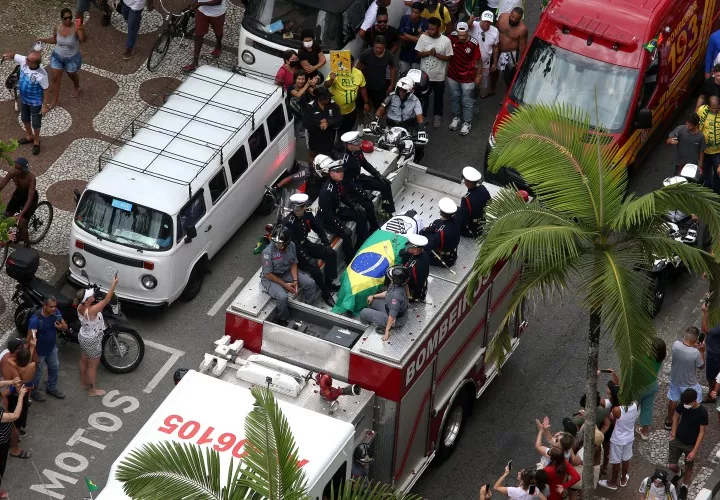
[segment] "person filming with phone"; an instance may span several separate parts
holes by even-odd
[[[30,318],[28,326],[28,338],[36,338],[36,351],[38,358],[38,362],[33,383],[32,399],[39,402],[45,401],[45,395],[39,391],[39,386],[43,373],[43,365],[47,364],[48,374],[45,393],[59,399],[64,399],[66,395],[57,388],[60,366],[56,342],[57,330],[67,331],[68,326],[57,308],[57,301],[55,297],[51,296],[45,298],[41,309],[35,311]]]
[[[526,469],[522,469],[518,472],[517,477],[518,485],[514,487],[506,487],[502,484],[511,472],[512,466],[512,459],[506,466],[504,474],[499,478],[493,486],[494,490],[504,495],[507,495],[509,499],[526,500],[535,500],[537,499],[546,500],[546,487],[547,475],[543,470]]]

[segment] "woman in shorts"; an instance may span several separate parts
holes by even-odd
[[[102,353],[102,343],[105,326],[102,312],[113,296],[118,280],[116,275],[104,299],[96,303],[93,288],[82,289],[78,292],[77,299],[79,303],[77,309],[81,327],[78,335],[78,339],[81,349],[81,355],[79,363],[81,382],[88,392],[88,396],[97,396],[104,395],[106,391],[96,388],[96,374]]]
[[[81,22],[73,22],[73,15],[71,10],[64,7],[61,11],[61,22],[54,28],[52,37],[46,38],[38,38],[39,42],[57,45],[51,55],[51,82],[52,100],[48,107],[50,109],[58,105],[60,88],[63,72],[67,73],[74,86],[70,94],[71,97],[77,97],[80,90],[80,82],[78,73],[82,64],[82,57],[80,51],[80,43],[86,40],[85,28]]]

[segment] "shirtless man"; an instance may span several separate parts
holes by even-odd
[[[526,49],[528,37],[528,28],[522,20],[524,13],[523,8],[517,7],[508,13],[504,13],[499,16],[497,26],[500,33],[499,42],[499,50],[500,54],[498,60],[497,69],[491,73],[491,88],[495,88],[499,75],[501,70],[505,76],[505,68],[508,67],[513,70],[511,74],[514,76],[514,69],[518,61]],[[505,78],[505,82],[508,88],[512,81],[512,76]]]
[[[35,175],[29,172],[29,163],[27,159],[23,158],[17,158],[14,163],[14,168],[11,172],[7,173],[0,183],[0,191],[12,180],[16,187],[8,204],[5,211],[5,217],[16,217],[20,240],[24,242],[25,247],[30,248],[28,228],[28,221],[33,214],[38,204],[38,193],[36,189],[36,179]]]
[[[25,348],[21,340],[11,337],[8,341],[6,350],[0,359],[0,371],[3,381],[13,381],[11,392],[6,398],[7,404],[6,408],[10,412],[14,412],[19,400],[19,394],[24,385],[23,381],[33,381],[36,365],[31,361],[34,343]],[[25,387],[26,391],[20,416],[12,426],[10,454],[14,457],[26,459],[31,458],[31,454],[19,447],[20,437],[26,437],[25,427],[27,423],[28,397],[31,388]]]

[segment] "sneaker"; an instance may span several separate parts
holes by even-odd
[[[448,128],[452,131],[455,131],[460,123],[460,121],[459,117],[453,117],[453,118]]]
[[[333,283],[332,283],[328,285],[328,288],[333,292],[337,292],[341,289],[341,285]]]
[[[433,119],[433,126],[434,128],[438,128],[441,126],[442,122],[442,116],[435,115]]]
[[[24,429],[18,429],[18,433],[21,439],[27,437],[28,434],[26,430]]]
[[[113,14],[105,12],[103,15],[100,22],[101,26],[106,26],[110,25],[111,21],[111,15]]]
[[[187,65],[182,68],[182,71],[187,73],[188,72],[192,72],[196,70],[197,69],[197,65],[193,63]]]
[[[123,59],[127,61],[128,60],[132,58],[134,51],[134,49],[132,48],[126,48],[123,55]]]
[[[687,486],[686,485],[682,485],[680,489],[678,495],[678,500],[684,500],[687,498],[688,490]]]
[[[331,294],[328,293],[322,297],[323,300],[328,306],[333,307],[335,306],[335,302]]]
[[[464,122],[460,130],[460,135],[463,136],[468,135],[471,129],[471,124],[467,122]]]
[[[46,397],[43,393],[36,389],[32,391],[31,395],[31,399],[38,402],[42,402],[46,401]]]
[[[211,56],[216,59],[220,57],[221,53],[221,50],[219,49],[215,49],[211,52]]]
[[[664,428],[667,430],[672,430],[672,422],[668,422],[666,419],[664,422]]]
[[[50,389],[46,389],[46,393],[58,399],[63,399],[65,398],[65,394],[60,391],[56,388],[52,388]]]

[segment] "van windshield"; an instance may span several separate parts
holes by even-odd
[[[601,128],[609,132],[620,132],[623,128],[630,109],[630,101],[633,95],[638,74],[636,69],[622,67],[588,58],[555,46],[536,37],[533,41],[510,93],[511,99],[521,105],[543,104],[566,104],[581,108],[588,114],[593,128]],[[594,95],[597,91],[597,114]]]
[[[83,195],[75,215],[75,222],[79,227],[103,240],[108,240],[115,243],[138,249],[154,251],[164,251],[170,249],[173,243],[173,227],[172,218],[167,214],[95,191],[86,191]]]
[[[301,45],[301,30],[310,29],[315,32],[315,39],[323,50],[335,50],[343,48],[348,41],[353,39],[364,18],[366,1],[361,0],[248,0],[243,18],[242,26],[254,34],[278,44],[299,49]]]

